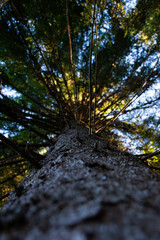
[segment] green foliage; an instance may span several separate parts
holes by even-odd
[[[160,154],[158,155],[153,157],[149,159],[147,159],[147,162],[149,166],[153,169],[153,171],[160,175]]]

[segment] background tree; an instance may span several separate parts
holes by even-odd
[[[120,0],[112,1],[86,1],[82,0],[72,1],[57,0],[53,1],[36,0],[30,1],[9,0],[1,3],[0,14],[0,80],[1,84],[0,107],[0,125],[1,129],[0,136],[0,170],[0,182],[6,185],[2,190],[3,194],[23,178],[18,176],[25,174],[30,165],[39,168],[42,157],[42,150],[54,144],[55,138],[62,133],[65,126],[72,127],[74,123],[89,127],[89,134],[93,132],[97,134],[123,149],[126,148],[121,140],[125,137],[140,141],[137,147],[147,153],[155,151],[159,146],[160,139],[159,130],[159,119],[155,112],[159,105],[160,96],[158,87],[159,81],[159,46],[160,34],[158,26],[160,4],[158,0],[151,2],[140,0],[134,5],[129,1]],[[15,94],[11,96],[7,95],[8,90],[14,90]],[[152,89],[156,94],[150,95]],[[151,112],[149,109],[156,110]]]

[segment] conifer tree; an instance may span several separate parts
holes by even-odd
[[[138,140],[141,139],[140,149],[147,153],[152,152],[158,148],[160,142],[159,127],[159,119],[156,115],[150,114],[144,118],[139,118],[151,108],[158,108],[160,98],[158,86],[159,80],[159,42],[160,38],[159,23],[160,17],[159,13],[160,5],[159,0],[149,1],[139,0],[135,6],[123,0],[110,1],[60,0],[36,0],[32,1],[8,0],[0,3],[0,110],[0,170],[0,184],[7,183],[6,188],[10,188],[17,183],[19,174],[23,175],[30,166],[40,168],[42,159],[41,150],[53,145],[57,136],[61,134],[65,127],[70,128],[79,124],[89,127],[89,134],[96,134],[124,149],[119,134]],[[140,97],[153,88],[155,89],[155,96],[146,95],[146,99],[137,103]],[[11,96],[6,95],[6,90],[12,90],[15,94]],[[3,193],[7,192],[3,188]]]

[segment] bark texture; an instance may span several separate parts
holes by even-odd
[[[79,126],[79,139],[76,138],[76,129],[71,129],[60,135],[55,145],[51,148],[43,162],[42,168],[32,170],[28,177],[24,179],[16,191],[10,193],[9,200],[0,212],[0,239],[3,240],[68,240],[145,240],[150,239],[155,240],[159,240],[160,236],[160,178],[157,174],[152,172],[148,167],[137,158],[133,156],[117,150],[108,145],[108,143],[97,138],[88,136],[88,129]]]

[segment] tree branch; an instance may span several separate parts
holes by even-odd
[[[75,69],[73,62],[73,58],[72,45],[71,33],[69,21],[69,16],[68,11],[69,13],[68,6],[68,0],[66,0],[66,13],[67,25],[68,35],[69,41],[70,57],[70,61],[72,74],[73,80],[74,89],[74,93],[75,107],[74,105],[75,111],[76,126],[77,132],[77,138],[78,136],[78,109],[77,94],[77,86],[76,82]]]
[[[13,142],[14,141],[7,138],[3,135],[0,132],[0,140],[3,142],[10,148],[19,154],[21,154],[19,155],[25,159],[30,162],[30,164],[36,168],[40,168],[41,166],[39,162],[39,160],[42,160],[43,158],[43,156],[30,150],[25,151],[20,148],[17,144]]]
[[[94,2],[94,8],[93,15],[92,20],[93,18],[92,27],[91,35],[90,50],[90,55],[89,59],[90,57],[89,64],[89,135],[92,135],[92,58],[93,44],[94,30],[95,18],[96,4],[96,0]]]
[[[135,156],[139,157],[144,161],[154,156],[156,156],[160,154],[160,151],[154,151],[156,152],[144,154],[136,155]]]
[[[67,125],[68,126],[69,126],[68,122],[65,116],[64,110],[60,99],[59,96],[59,94],[55,85],[53,76],[49,68],[45,58],[42,52],[41,48],[40,48],[38,43],[31,31],[27,23],[25,23],[25,22],[21,16],[17,8],[13,2],[14,1],[10,0],[13,7],[16,13],[20,18],[22,22],[23,22],[27,29],[35,44],[37,49],[39,52],[42,58],[46,68],[50,76],[50,77],[52,80],[54,92],[57,99],[57,101],[59,105],[60,109],[62,113],[62,115]]]

